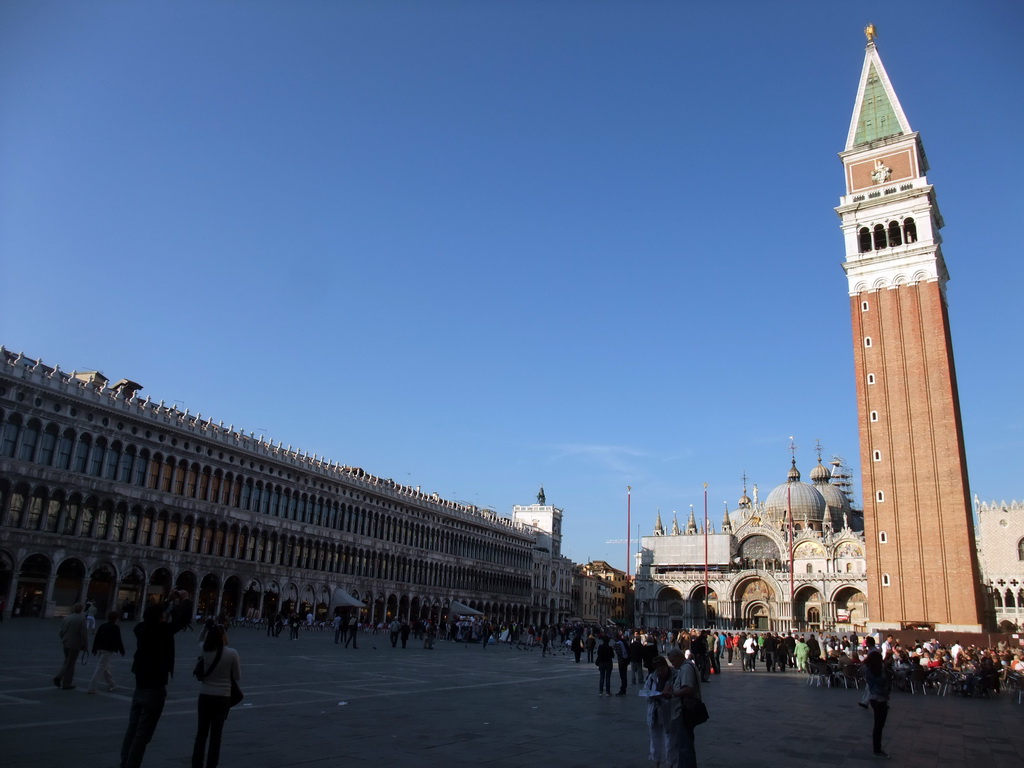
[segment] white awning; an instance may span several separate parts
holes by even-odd
[[[332,604],[344,607],[355,607],[362,608],[364,607],[363,603],[349,594],[343,589],[339,587],[335,589],[332,599]]]
[[[484,614],[480,611],[470,607],[456,600],[452,600],[449,607],[450,613],[457,615],[475,615],[480,616]]]

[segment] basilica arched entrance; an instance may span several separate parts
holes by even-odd
[[[770,614],[767,605],[761,602],[752,602],[744,606],[744,616],[747,628],[752,630],[763,631],[770,629]]]
[[[688,603],[676,589],[667,587],[660,590],[653,601],[652,610],[649,615],[648,622],[655,625],[672,629],[680,629],[684,627],[684,623],[687,619]]]
[[[868,622],[867,597],[863,592],[852,587],[844,587],[838,591],[833,598],[836,610],[836,628],[840,629],[864,631]]]
[[[803,587],[794,594],[794,617],[796,629],[803,631],[817,632],[822,630],[822,617],[824,613],[824,603],[821,593],[813,587]]]
[[[735,601],[739,608],[739,614],[742,618],[745,628],[759,630],[766,630],[771,628],[771,602],[774,598],[775,593],[771,586],[762,578],[756,576],[743,581],[737,588]]]
[[[688,603],[688,615],[685,621],[686,626],[703,628],[715,626],[718,615],[718,598],[715,590],[708,590],[706,594],[703,584],[691,593]]]

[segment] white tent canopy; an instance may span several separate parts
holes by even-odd
[[[332,599],[332,604],[343,607],[353,607],[362,608],[364,607],[363,603],[350,595],[341,587],[335,589]]]
[[[476,609],[470,607],[456,600],[452,600],[449,607],[450,613],[457,615],[466,615],[483,616],[482,612]]]

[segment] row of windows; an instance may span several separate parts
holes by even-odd
[[[869,421],[874,422],[879,422],[879,415],[877,410],[871,410],[869,413]],[[875,373],[867,373],[867,385],[874,385],[876,381]],[[872,337],[868,336],[864,337],[864,348],[871,348],[873,345]],[[882,457],[880,451],[874,449],[873,454],[873,461],[880,462]],[[884,502],[884,492],[879,490],[875,495],[876,502]],[[864,312],[869,311],[869,301],[862,301],[861,308]],[[913,219],[906,219],[912,226],[913,224]],[[861,230],[862,234],[868,230],[866,228]],[[882,225],[878,225],[876,229]]]
[[[917,239],[916,223],[913,218],[908,217],[901,222],[897,221],[890,221],[887,226],[883,224],[877,224],[870,228],[866,226],[859,229],[858,234],[859,252],[865,253],[886,248],[915,243]]]
[[[1009,587],[1003,594],[998,591],[993,592],[994,608],[1015,608],[1019,607],[1024,608],[1024,589],[1017,590],[1016,596]]]
[[[459,588],[521,596],[529,596],[529,579],[473,568],[465,568],[315,539],[235,525],[134,505],[129,509],[125,503],[50,490],[40,487],[33,493],[22,483],[12,490],[9,484],[0,482],[0,512],[4,525],[13,528],[171,550],[278,566],[442,588]]]
[[[518,568],[527,568],[532,558],[529,553],[510,546],[482,540],[478,537],[419,523],[407,517],[388,514],[251,478],[174,457],[102,437],[96,437],[51,423],[44,428],[39,420],[31,419],[23,424],[20,414],[11,414],[0,430],[0,456],[18,459],[98,478],[240,509],[440,553],[477,559]]]

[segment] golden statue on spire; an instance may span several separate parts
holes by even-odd
[[[869,44],[872,44],[877,36],[876,26],[872,23],[869,23],[864,29],[864,33],[866,37]]]

